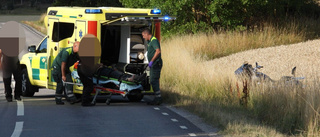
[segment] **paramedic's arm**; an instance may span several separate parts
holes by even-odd
[[[62,80],[65,81],[66,81],[66,72],[65,74],[66,67],[66,63],[69,55],[68,52],[64,51],[61,56],[61,68]]]
[[[62,80],[65,81],[66,81],[66,77],[65,72],[66,62],[61,62],[61,68]]]
[[[156,51],[152,59],[150,60],[153,62],[159,57],[161,52],[160,48],[159,48],[157,49],[156,50]]]

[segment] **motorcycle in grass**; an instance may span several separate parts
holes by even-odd
[[[267,75],[263,73],[258,71],[260,69],[264,67],[259,65],[258,64],[256,61],[256,66],[254,67],[250,64],[248,62],[244,62],[235,72],[235,76],[236,75],[238,79],[243,80],[241,81],[247,80],[247,81],[259,84],[262,82],[269,82],[273,83],[277,82],[278,83],[282,83],[286,85],[301,85],[300,79],[301,80],[305,78],[303,77],[295,77],[296,67],[293,68],[291,74],[293,75],[291,76],[283,76],[277,81],[272,79]]]

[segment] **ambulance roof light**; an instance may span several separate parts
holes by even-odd
[[[85,13],[89,13],[93,14],[98,13],[102,13],[102,10],[100,9],[85,9]]]
[[[161,10],[159,9],[153,9],[152,11],[151,9],[151,14],[161,14]]]
[[[164,16],[164,21],[167,21],[171,19],[172,18],[168,16]]]

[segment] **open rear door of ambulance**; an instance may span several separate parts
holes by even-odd
[[[176,19],[176,17],[164,16],[144,16],[128,15],[117,18],[116,17],[112,20],[104,21],[106,22],[101,23],[101,36],[102,54],[101,59],[102,63],[107,62],[106,64],[117,64],[117,68],[125,72],[136,74],[142,73],[145,69],[147,63],[146,54],[147,49],[146,44],[142,37],[141,33],[144,28],[150,28],[154,36],[156,36],[160,42],[160,23],[163,22],[171,21]]]

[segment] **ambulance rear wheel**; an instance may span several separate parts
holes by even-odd
[[[38,92],[39,88],[35,86],[31,85],[31,84],[28,77],[28,73],[26,68],[25,67],[22,71],[21,77],[22,85],[22,96],[26,97],[30,97],[34,96],[34,93],[37,92]]]

